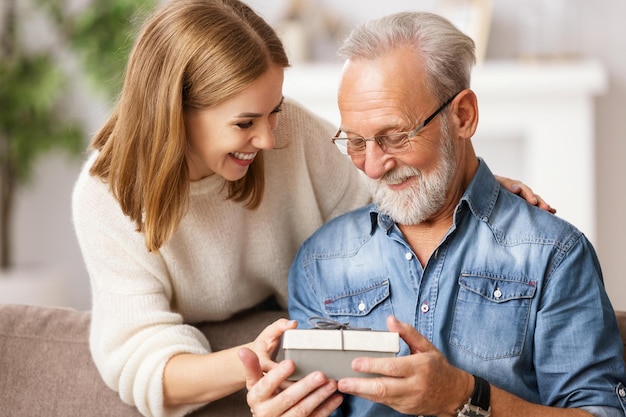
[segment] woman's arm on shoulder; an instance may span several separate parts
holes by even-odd
[[[556,209],[549,204],[540,196],[534,193],[532,189],[527,185],[520,181],[497,175],[494,176],[501,185],[511,192],[525,199],[529,204],[534,205],[553,214],[556,213]]]

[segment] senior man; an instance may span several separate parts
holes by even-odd
[[[340,378],[336,389],[346,395],[335,414],[347,416],[395,416],[400,414],[462,417],[569,416],[625,417],[626,411],[622,346],[613,310],[604,288],[600,266],[592,245],[580,231],[566,221],[526,203],[500,186],[484,161],[477,156],[471,142],[478,123],[478,102],[469,82],[475,58],[473,41],[443,18],[427,12],[394,14],[356,28],[339,51],[346,59],[337,96],[342,124],[333,141],[344,145],[354,164],[371,179],[376,191],[373,204],[330,221],[303,244],[291,268],[289,280],[289,309],[291,318],[304,325],[311,316],[323,316],[358,327],[398,332],[404,341],[398,358],[358,358],[352,362],[353,370],[383,375],[376,378]],[[338,400],[317,374],[287,386],[284,382],[293,367],[287,362],[260,379],[249,377],[249,404],[264,415],[289,415],[295,408],[313,415],[328,415]]]

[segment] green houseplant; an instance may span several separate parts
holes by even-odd
[[[32,51],[27,49],[21,41],[22,34],[20,30],[17,6],[17,0],[5,0],[2,10],[0,61],[0,232],[0,268],[6,270],[13,266],[12,241],[12,231],[13,215],[18,188],[31,177],[35,163],[39,157],[53,149],[61,149],[75,155],[79,153],[83,145],[83,136],[80,126],[64,119],[62,112],[62,100],[65,78],[49,51]]]
[[[39,50],[28,46],[24,40],[28,30],[24,27],[26,14],[33,10],[45,13],[69,49],[79,57],[81,68],[103,94],[112,97],[118,89],[130,44],[132,40],[133,17],[146,6],[154,4],[154,0],[94,0],[80,10],[70,14],[67,0],[18,0],[4,0],[0,7],[0,270],[9,270],[13,265],[13,247],[12,228],[17,191],[31,179],[36,163],[40,158],[54,150],[76,156],[81,155],[88,140],[80,121],[69,119],[65,111],[66,87],[71,80],[71,76],[60,65],[52,50]]]

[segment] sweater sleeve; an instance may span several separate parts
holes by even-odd
[[[118,393],[124,402],[136,406],[144,416],[183,416],[201,405],[172,408],[163,408],[162,374],[166,363],[173,355],[185,352],[201,354],[211,351],[208,342],[197,329],[184,324],[181,315],[171,310],[172,289],[169,281],[167,269],[159,253],[151,253],[147,251],[142,234],[135,230],[135,225],[123,214],[119,205],[109,190],[109,185],[90,175],[88,171],[94,159],[95,155],[87,162],[74,188],[72,205],[74,226],[92,286],[92,322],[90,330],[90,347],[93,359],[105,383]]]
[[[371,202],[371,191],[368,186],[365,174],[355,167],[350,158],[344,154],[332,143],[331,139],[336,130],[330,123],[320,118],[293,101],[286,102],[291,108],[286,111],[290,116],[280,120],[279,128],[291,133],[282,133],[288,137],[298,137],[298,143],[302,144],[304,155],[305,166],[324,222],[351,210],[367,205]]]

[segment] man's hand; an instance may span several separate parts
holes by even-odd
[[[467,401],[473,389],[474,381],[472,375],[450,365],[444,356],[423,336],[408,324],[400,322],[393,315],[386,320],[389,331],[398,332],[410,349],[410,355],[393,358],[357,358],[352,363],[352,367],[355,371],[380,374],[384,376],[375,378],[345,378],[338,381],[338,388],[340,392],[357,396],[386,405],[402,413],[416,415],[455,415],[455,410]]]

